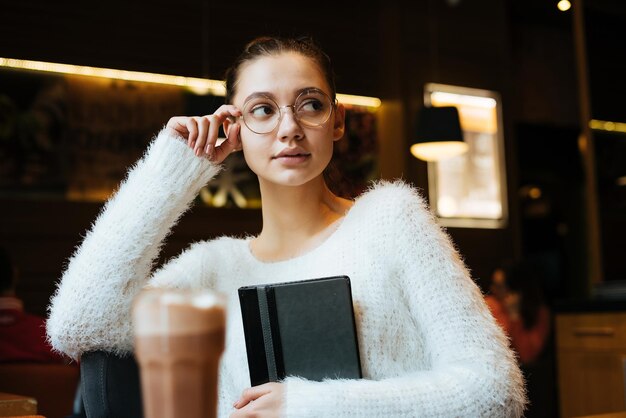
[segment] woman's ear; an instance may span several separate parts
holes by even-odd
[[[343,104],[337,103],[334,113],[333,139],[335,142],[343,137],[345,130],[345,108]]]

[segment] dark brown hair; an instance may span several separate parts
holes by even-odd
[[[265,36],[254,39],[245,46],[242,52],[227,71],[225,75],[226,92],[225,103],[231,103],[235,93],[235,87],[239,77],[243,65],[262,57],[275,56],[287,52],[295,52],[311,59],[317,63],[325,78],[331,91],[330,92],[331,99],[334,101],[336,97],[335,82],[335,76],[330,58],[311,37],[289,38],[273,37]]]

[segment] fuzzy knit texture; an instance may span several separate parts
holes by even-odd
[[[251,237],[224,237],[192,244],[189,248],[156,270],[153,265],[163,241],[203,185],[219,171],[219,167],[197,157],[176,134],[164,129],[154,140],[143,158],[133,167],[115,195],[108,202],[68,264],[49,309],[48,336],[54,348],[75,358],[89,350],[108,350],[122,355],[133,351],[130,310],[132,299],[143,286],[216,289],[229,297],[226,348],[221,361],[219,385],[219,417],[229,417],[233,403],[250,384],[237,289],[244,285],[289,281],[347,274],[351,281],[364,379],[314,382],[296,377],[285,378],[284,417],[521,417],[526,401],[523,378],[507,339],[491,315],[480,292],[446,233],[438,226],[419,193],[404,182],[377,182],[358,198],[332,235],[317,247],[304,254],[288,260],[266,263],[255,258],[249,247]]]

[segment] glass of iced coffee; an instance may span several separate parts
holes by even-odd
[[[210,291],[159,289],[149,289],[141,292],[135,299],[132,310],[135,342],[135,353],[140,369],[143,405],[145,418],[214,417],[217,415],[217,390],[219,361],[224,348],[225,332],[225,300],[221,294]]]

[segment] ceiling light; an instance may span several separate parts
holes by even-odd
[[[557,5],[557,7],[560,11],[564,11],[563,12],[568,10],[571,8],[571,4],[569,0],[560,0]]]
[[[457,156],[466,152],[469,146],[463,140],[463,135],[460,123],[458,110],[455,106],[436,107],[424,106],[420,111],[418,118],[416,141],[410,148],[411,153],[417,158],[427,161],[436,161]]]

